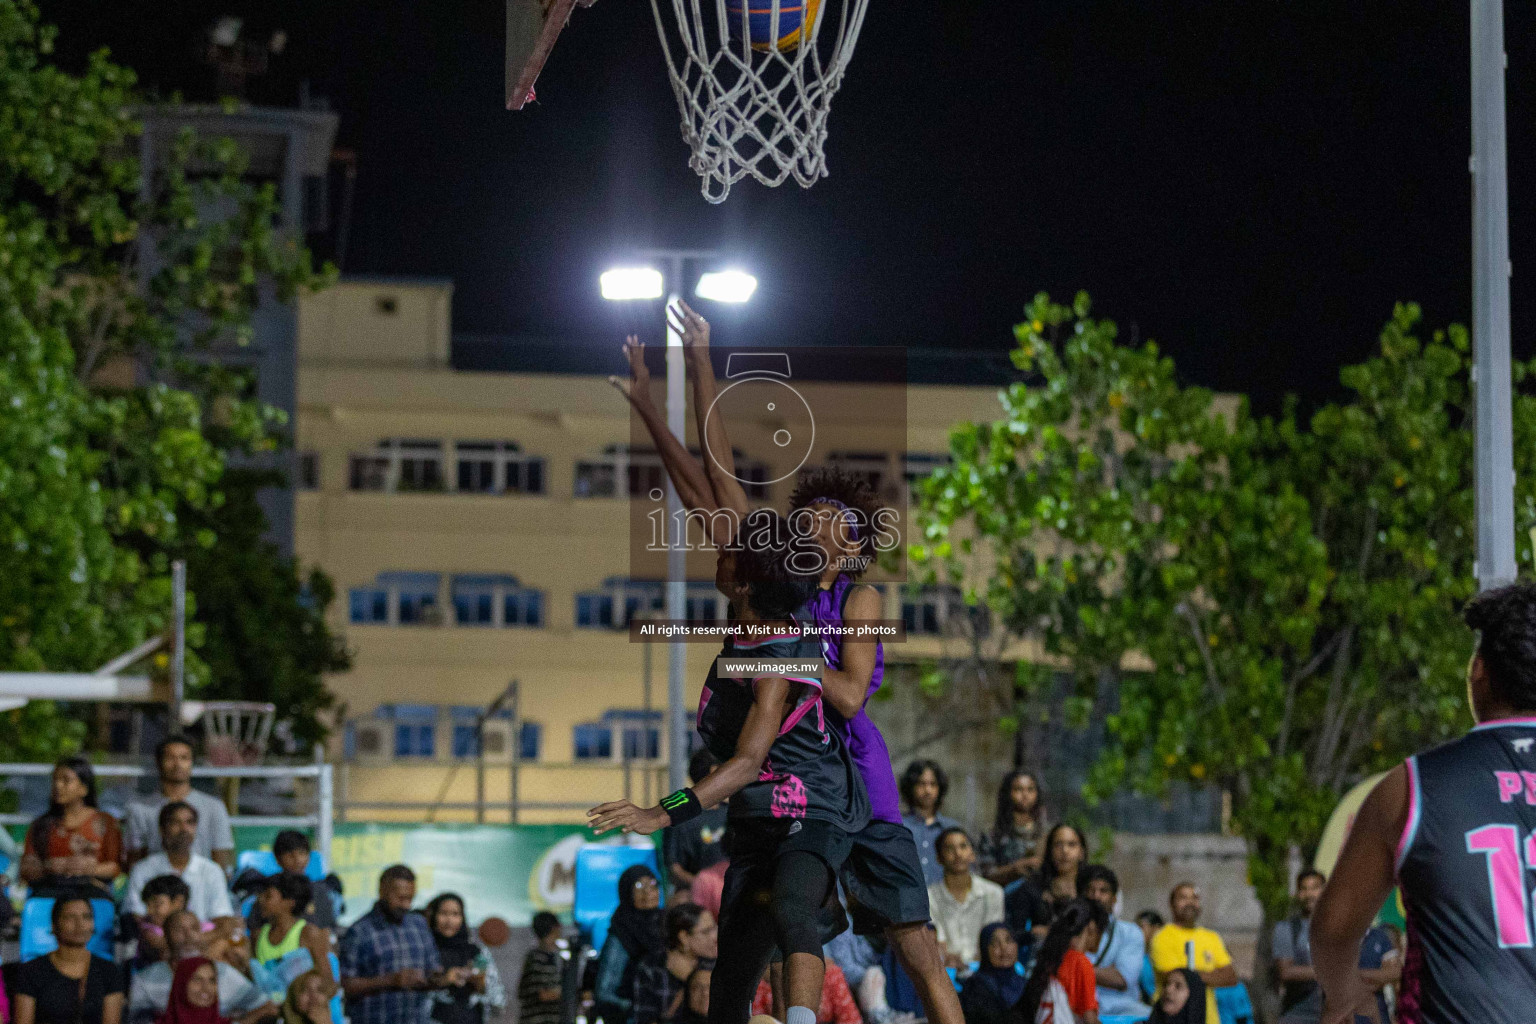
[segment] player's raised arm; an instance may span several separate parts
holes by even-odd
[[[710,324],[680,299],[676,307],[669,307],[667,313],[671,327],[681,335],[693,385],[695,414],[698,436],[704,452],[704,465],[717,507],[732,510],[740,518],[748,512],[748,500],[740,481],[735,474],[734,457],[722,415],[709,416],[717,395],[717,387],[710,355]]]
[[[791,681],[781,676],[764,676],[756,681],[753,704],[746,717],[733,756],[694,788],[685,788],[666,797],[655,807],[640,808],[625,800],[610,802],[588,810],[589,826],[598,834],[618,828],[626,832],[647,835],[673,824],[680,824],[705,809],[718,805],[757,778],[778,734]]]
[[[824,699],[845,719],[851,719],[862,710],[869,695],[869,686],[877,661],[879,640],[872,636],[841,638],[841,668],[833,668],[830,664],[824,669],[822,679]],[[872,586],[862,585],[855,588],[847,600],[843,623],[871,624],[883,614],[881,593]]]
[[[644,423],[685,508],[713,512],[716,507],[711,486],[703,470],[672,433],[651,397],[649,372],[644,360],[645,348],[636,335],[629,335],[624,343],[623,352],[632,372],[629,379],[611,375],[608,380],[630,403]]]

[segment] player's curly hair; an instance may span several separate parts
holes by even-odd
[[[1469,600],[1463,613],[1466,624],[1479,634],[1478,653],[1482,658],[1493,693],[1519,711],[1536,711],[1536,584],[1520,583],[1484,592]]]
[[[875,529],[876,515],[883,506],[865,479],[837,466],[824,466],[801,472],[790,498],[789,513],[809,506],[818,498],[830,498],[843,503],[858,515],[861,567],[856,570],[847,574],[857,579],[874,562],[877,552],[875,544]]]

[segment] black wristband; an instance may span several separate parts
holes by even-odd
[[[660,802],[660,806],[668,815],[672,826],[680,825],[702,813],[702,805],[691,788],[683,788],[663,798]]]

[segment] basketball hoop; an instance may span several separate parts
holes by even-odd
[[[682,117],[682,134],[694,154],[689,165],[702,177],[702,195],[712,203],[724,202],[733,183],[748,175],[771,188],[792,177],[806,189],[827,173],[824,150],[830,101],[841,84],[865,16],[869,0],[652,0],[658,31]],[[836,18],[835,32],[824,30],[828,21]]]
[[[204,731],[206,754],[210,763],[220,768],[257,765],[265,754],[275,712],[275,705],[269,703],[238,701],[187,701],[184,705],[184,716],[189,720],[201,719]]]

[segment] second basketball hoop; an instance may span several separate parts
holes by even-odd
[[[748,175],[770,188],[792,178],[805,188],[827,174],[824,148],[831,99],[841,85],[866,13],[869,0],[651,0],[671,80],[682,116],[682,132],[693,153],[690,165],[703,178],[702,193],[712,203],[724,202],[732,184]]]

